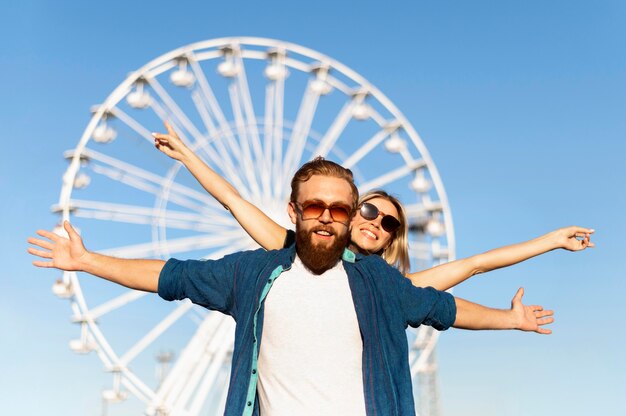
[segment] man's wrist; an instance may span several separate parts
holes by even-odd
[[[96,262],[96,258],[97,254],[89,251],[85,249],[85,253],[78,258],[77,263],[77,271],[87,272],[91,273],[94,266]]]

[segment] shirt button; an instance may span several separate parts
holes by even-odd
[[[256,369],[253,369],[252,372],[252,374],[256,374]]]
[[[251,406],[252,404],[252,402],[248,401],[247,404],[247,406]]]
[[[270,279],[272,278],[268,279],[268,283],[272,283],[272,279]]]

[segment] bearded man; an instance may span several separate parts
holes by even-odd
[[[226,415],[366,415],[411,415],[414,409],[405,330],[407,326],[429,325],[441,331],[451,326],[472,329],[532,329],[552,319],[539,319],[523,307],[505,311],[486,308],[429,288],[418,288],[378,256],[362,256],[347,250],[350,220],[356,208],[358,194],[350,171],[332,162],[319,158],[304,165],[294,176],[288,213],[296,228],[296,245],[282,250],[270,251],[259,250],[232,254],[219,260],[197,261],[119,259],[87,251],[75,230],[66,221],[65,226],[69,239],[41,230],[37,233],[49,240],[32,238],[28,241],[39,248],[28,248],[31,254],[50,260],[32,262],[37,266],[87,272],[131,288],[159,293],[166,300],[191,299],[194,303],[232,316],[237,323],[228,397],[225,411]]]

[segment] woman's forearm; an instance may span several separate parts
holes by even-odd
[[[244,199],[232,185],[208,166],[193,152],[189,151],[184,156],[181,161],[198,181],[202,187],[228,210],[229,210],[245,231],[260,245],[267,250],[278,249],[282,248],[287,230],[275,222],[256,206]]]
[[[531,240],[498,248],[484,253],[440,265],[424,271],[413,273],[408,275],[414,285],[424,287],[431,286],[441,290],[446,290],[477,274],[488,272],[496,269],[513,265],[558,248],[562,248],[572,251],[578,251],[594,245],[589,240],[589,236],[594,230],[578,227],[566,227],[551,232]]]

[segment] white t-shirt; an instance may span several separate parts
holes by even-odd
[[[291,269],[282,273],[276,280],[265,301],[263,331],[258,362],[258,391],[260,408],[262,416],[325,415],[366,415],[362,376],[362,340],[346,273],[341,262],[321,275],[315,275],[305,268],[297,256]]]

